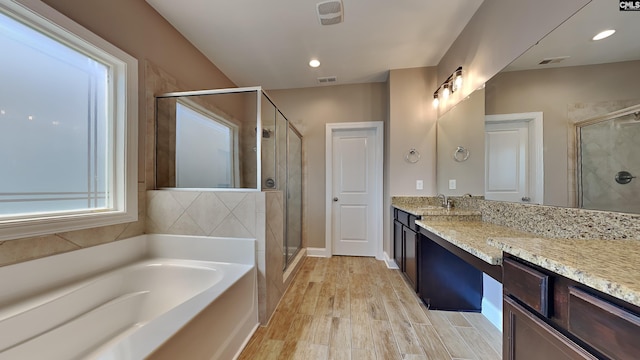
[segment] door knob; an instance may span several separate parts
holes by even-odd
[[[524,202],[529,202],[531,201],[530,197],[522,197],[521,201],[522,200]]]
[[[333,200],[335,202],[337,202],[339,200],[338,197],[334,197]]]

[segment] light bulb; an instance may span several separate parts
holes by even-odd
[[[433,103],[433,107],[436,108],[439,106],[439,100],[437,96],[438,95],[434,95]]]
[[[611,30],[606,30],[599,33],[592,38],[592,40],[596,41],[604,39],[612,35],[616,32],[616,30],[610,29]]]
[[[320,65],[320,64],[319,60],[315,59],[313,59],[309,62],[309,66],[315,68],[319,67]]]
[[[449,87],[446,83],[444,86],[443,94],[442,94],[444,99],[447,99],[449,97],[450,93]]]
[[[461,72],[459,72],[456,74],[455,81],[455,85],[457,89],[460,89],[463,81]]]

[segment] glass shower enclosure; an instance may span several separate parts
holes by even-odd
[[[578,203],[581,208],[623,212],[634,213],[640,213],[640,182],[637,178],[640,173],[640,159],[636,151],[640,143],[640,104],[622,110],[613,112],[604,116],[577,124],[577,167]]]
[[[265,93],[263,93],[261,110],[262,114],[262,128],[261,132],[263,149],[262,154],[262,176],[261,180],[264,191],[282,191],[284,200],[285,224],[285,242],[283,247],[284,269],[291,262],[301,247],[302,237],[302,136],[268,97]]]
[[[254,189],[258,191],[282,191],[284,220],[283,258],[285,270],[302,246],[302,135],[275,105],[261,87],[249,87],[168,93],[156,96],[156,188],[239,189]]]

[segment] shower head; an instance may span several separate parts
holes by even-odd
[[[265,138],[270,138],[272,133],[272,130],[264,128],[262,130],[262,137]],[[255,130],[257,133],[257,128]]]
[[[636,113],[632,113],[613,119],[612,118],[614,126],[615,125],[621,126],[632,125],[636,125],[640,124],[640,112],[634,112]]]

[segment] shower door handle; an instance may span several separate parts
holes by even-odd
[[[333,200],[335,202],[337,202],[339,200],[338,197],[334,197]]]

